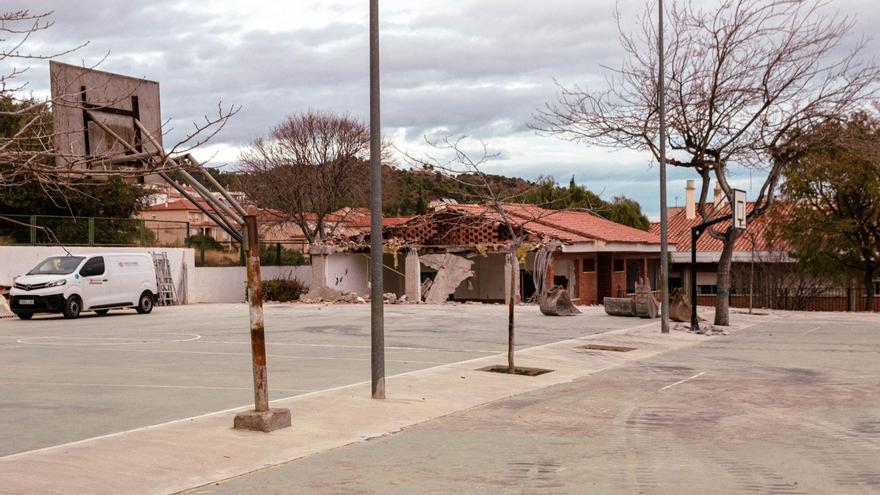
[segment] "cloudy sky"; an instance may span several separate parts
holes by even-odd
[[[556,83],[601,85],[606,73],[602,65],[616,66],[620,55],[613,13],[616,5],[621,12],[624,30],[636,26],[645,0],[453,0],[434,2],[381,0],[382,114],[383,131],[402,149],[416,155],[424,152],[423,135],[464,134],[484,140],[501,155],[491,166],[491,171],[530,178],[550,175],[565,183],[572,177],[608,199],[621,193],[638,200],[649,215],[658,215],[657,171],[647,157],[633,152],[587,147],[537,135],[528,129],[534,111],[556,95]],[[172,121],[171,141],[204,114],[212,112],[218,103],[241,105],[241,111],[211,145],[199,151],[202,158],[213,157],[213,164],[235,164],[239,150],[289,114],[310,109],[343,112],[368,120],[368,4],[367,0],[223,1],[152,0],[148,2],[109,0],[7,0],[3,8],[54,12],[55,27],[31,40],[30,50],[50,52],[89,41],[86,47],[59,59],[74,64],[92,64],[106,56],[101,69],[160,81],[163,117]],[[831,0],[831,6],[858,18],[857,34],[868,34],[880,19],[876,0]],[[669,203],[681,204],[687,171],[674,169],[670,174]],[[26,75],[36,93],[48,91],[48,64],[37,64]],[[749,173],[740,173],[734,183],[750,189]]]

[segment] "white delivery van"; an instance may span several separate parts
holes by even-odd
[[[47,258],[25,275],[16,278],[10,293],[10,308],[20,319],[29,319],[36,313],[63,313],[66,318],[77,318],[82,311],[93,311],[102,316],[112,309],[133,307],[141,314],[150,313],[156,300],[157,288],[155,269],[151,255],[143,253],[103,254],[56,256]]]

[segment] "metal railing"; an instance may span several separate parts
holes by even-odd
[[[190,244],[190,227],[188,222],[131,218],[87,217],[76,217],[49,215],[34,215],[4,214],[0,215],[13,221],[0,221],[0,244],[11,245],[28,245],[105,246],[112,247],[147,246],[183,247]]]

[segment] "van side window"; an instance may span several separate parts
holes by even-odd
[[[103,275],[105,270],[104,257],[93,257],[86,262],[80,270],[80,275],[84,277],[95,276]]]

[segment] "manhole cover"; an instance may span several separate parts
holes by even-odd
[[[553,370],[538,368],[532,368],[515,366],[513,374],[524,376],[537,376],[552,372]],[[498,373],[508,374],[508,366],[504,365],[494,365],[478,369],[477,371],[484,371]]]
[[[621,352],[627,352],[632,351],[637,349],[632,347],[609,345],[593,344],[589,344],[580,347],[581,349],[594,350],[604,351]]]

